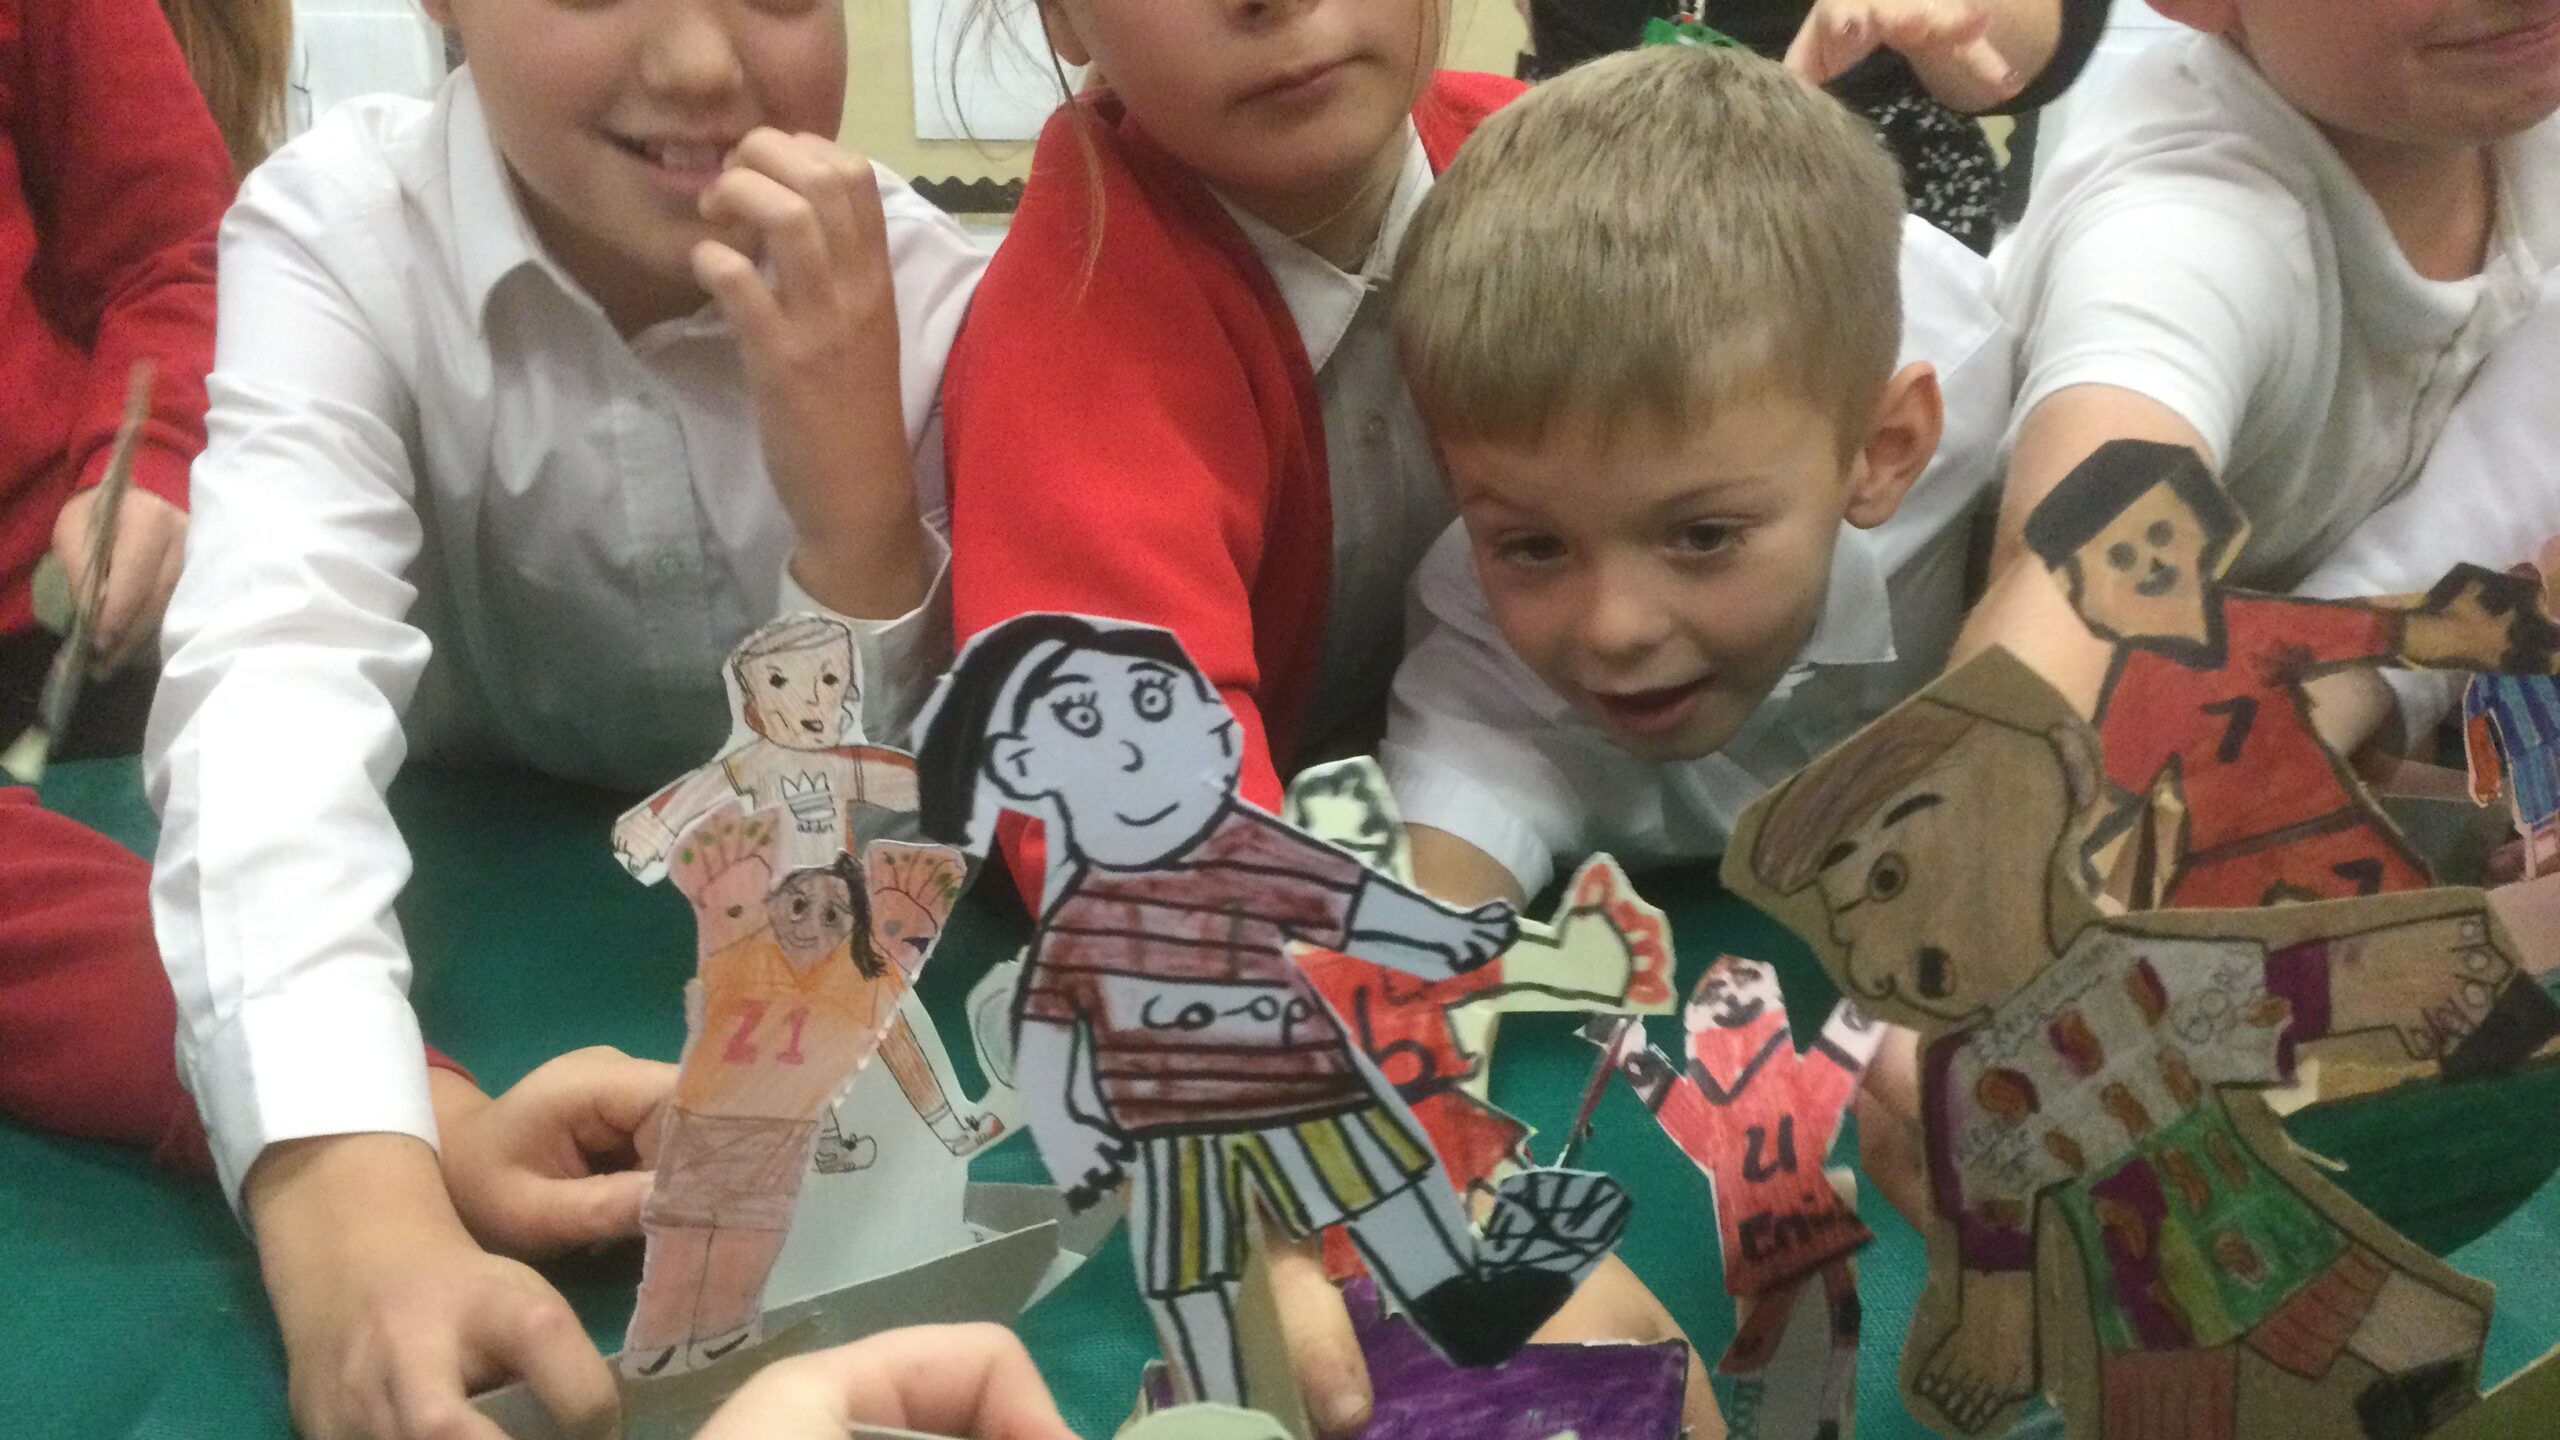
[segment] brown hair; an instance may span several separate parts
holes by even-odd
[[[172,28],[191,75],[223,137],[237,178],[264,159],[282,137],[293,31],[289,0],[161,0],[161,7]]]
[[[1659,46],[1608,56],[1546,83],[1485,121],[1441,178],[1406,233],[1391,308],[1405,374],[1424,415],[1446,436],[1535,444],[1563,416],[1611,428],[1637,418],[1696,424],[1720,398],[1774,384],[1835,416],[1844,452],[1864,434],[1899,350],[1902,189],[1895,166],[1865,122],[1775,64],[1734,48]]]

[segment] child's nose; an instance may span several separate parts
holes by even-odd
[[[651,26],[641,66],[641,79],[651,90],[687,96],[722,96],[743,85],[743,68],[721,6],[689,0],[666,6],[661,21]]]
[[[1660,643],[1668,633],[1668,616],[1641,586],[1623,574],[1611,573],[1615,567],[1603,567],[1588,592],[1580,626],[1582,643],[1594,655],[1606,658],[1631,658]]]

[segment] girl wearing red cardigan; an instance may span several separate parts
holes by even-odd
[[[945,375],[944,409],[951,502],[952,600],[958,642],[1023,612],[1060,610],[1171,629],[1240,722],[1243,798],[1276,812],[1282,769],[1301,757],[1369,741],[1401,649],[1405,584],[1422,553],[1453,517],[1427,438],[1397,369],[1381,303],[1405,225],[1441,169],[1480,120],[1520,91],[1515,81],[1434,71],[1447,18],[1447,0],[1045,0],[1041,11],[1058,58],[1106,77],[1047,123],[1013,227],[984,278]],[[1317,1424],[1338,1435],[1366,1422],[1371,1395],[1347,1319],[1310,1251],[1273,1267],[1300,1380]],[[1599,1273],[1566,1312],[1576,1337],[1668,1338],[1678,1330],[1623,1266]],[[1002,833],[1018,886],[1035,906],[1044,886],[1039,838],[1014,825]],[[1721,1430],[1703,1393],[1691,1402],[1699,1423]]]

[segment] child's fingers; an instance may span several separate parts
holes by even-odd
[[[1891,18],[1883,27],[1881,42],[1906,55],[1935,55],[1965,68],[1979,82],[1994,89],[2015,90],[2014,67],[1987,38],[1991,17],[1988,9],[1964,4],[1930,4]]]
[[[705,194],[701,212],[715,226],[745,226],[756,238],[763,257],[773,268],[776,290],[785,307],[795,308],[826,293],[832,279],[828,246],[815,207],[808,199],[768,174],[750,168],[732,167]]]
[[[784,321],[779,303],[752,261],[739,251],[719,241],[705,240],[696,245],[691,258],[696,280],[716,300],[740,341],[742,349],[751,359],[778,346]]]
[[[885,218],[875,174],[868,161],[823,137],[808,134],[790,135],[767,129],[753,132],[739,148],[737,161],[773,178],[805,199],[815,212],[832,261],[840,266],[886,256]]]
[[[619,1427],[619,1395],[610,1369],[564,1299],[526,1271],[528,1286],[484,1295],[472,1320],[470,1340],[486,1372],[519,1376],[565,1434],[582,1437],[615,1435]],[[450,1434],[480,1436],[481,1431],[456,1429]],[[503,1432],[490,1425],[489,1440],[498,1440]]]
[[[1269,1279],[1293,1371],[1318,1430],[1327,1437],[1355,1434],[1369,1420],[1374,1399],[1365,1363],[1343,1297],[1325,1274],[1320,1244],[1304,1240],[1270,1252]]]

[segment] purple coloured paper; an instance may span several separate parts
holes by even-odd
[[[1407,1320],[1383,1315],[1374,1281],[1364,1276],[1345,1283],[1344,1293],[1376,1396],[1371,1419],[1357,1440],[1547,1440],[1569,1431],[1581,1440],[1678,1440],[1689,1348],[1678,1340],[1651,1344],[1532,1344],[1495,1369],[1462,1369],[1443,1359]]]

